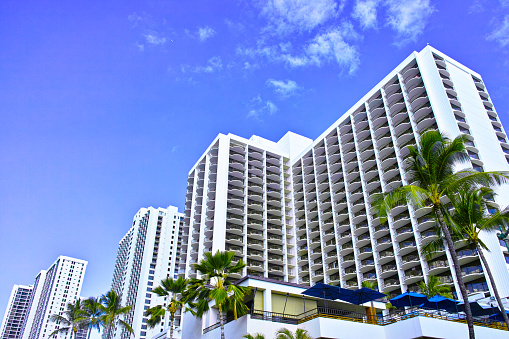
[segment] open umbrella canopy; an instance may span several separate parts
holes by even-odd
[[[477,301],[469,302],[471,310],[473,316],[484,316],[493,314],[496,312],[491,308],[483,308]],[[461,302],[456,306],[458,307],[458,311],[463,311],[464,313],[464,304],[465,303]]]
[[[425,295],[408,291],[395,297],[389,300],[392,305],[396,307],[414,306],[418,306],[422,304],[427,301],[427,297]]]
[[[490,317],[489,318],[493,320],[503,322],[504,320],[502,314],[502,312],[497,308],[494,314],[490,315]],[[507,312],[505,313],[509,315],[509,311],[508,313],[505,309],[504,311]]]
[[[371,301],[385,297],[386,295],[375,290],[370,289],[365,287],[357,290],[352,291],[346,290],[351,293],[342,293],[339,299],[356,305],[360,305]]]
[[[459,302],[459,301],[441,296],[439,295],[434,295],[436,296],[430,298],[425,302],[423,303],[422,307],[430,308],[443,309],[449,311],[456,311],[458,307],[456,307]]]
[[[323,283],[317,283],[312,287],[302,292],[302,294],[319,298],[331,300],[339,299],[342,293],[345,293],[341,290],[349,291],[350,290],[343,289],[337,286],[328,285]]]

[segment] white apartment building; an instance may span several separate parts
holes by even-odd
[[[24,322],[29,309],[30,300],[34,286],[14,285],[8,303],[0,329],[0,338],[3,339],[20,338]]]
[[[185,211],[183,251],[180,274],[190,278],[197,275],[191,265],[201,259],[205,251],[230,250],[248,264],[242,275],[258,276],[307,285],[323,282],[356,289],[365,280],[376,281],[381,291],[392,295],[417,288],[416,284],[433,274],[459,292],[449,252],[444,250],[427,261],[421,253],[423,245],[436,238],[429,208],[414,209],[410,206],[399,206],[393,209],[386,224],[382,224],[370,207],[372,195],[409,183],[403,160],[408,154],[408,145],[415,144],[419,134],[430,129],[437,129],[452,138],[460,134],[468,135],[467,147],[473,168],[480,171],[509,170],[509,144],[503,127],[480,75],[428,45],[421,52],[414,52],[314,141],[290,132],[276,143],[256,136],[246,139],[232,135],[219,135],[189,172]],[[459,242],[456,248],[469,293],[489,292],[491,288],[477,253]],[[509,296],[509,275],[499,242],[495,234],[483,234],[483,240],[491,250],[485,253],[502,296]],[[497,201],[503,206],[509,201],[507,193],[502,192]]]
[[[74,303],[80,296],[82,285],[87,264],[87,261],[64,256],[59,256],[49,269],[41,271],[36,277],[30,301],[29,310],[26,316],[23,326],[23,334],[18,338],[29,339],[39,339],[48,338],[58,325],[50,320],[50,316],[54,314],[60,314],[65,311],[68,303]],[[70,332],[69,335],[59,335],[57,339],[70,338]]]
[[[178,212],[178,207],[169,206],[168,208],[141,208],[134,217],[131,228],[119,243],[119,245],[112,283],[112,288],[121,298],[122,306],[132,305],[133,309],[124,320],[134,329],[134,338],[150,338],[161,331],[169,325],[169,313],[161,324],[152,329],[147,327],[147,318],[143,314],[148,308],[160,305],[166,306],[166,298],[151,293],[152,289],[160,285],[161,280],[168,278],[174,278],[178,276],[178,269],[180,257],[179,234],[183,220],[183,214]],[[103,331],[103,338],[132,338],[124,329],[116,328],[113,332]],[[177,327],[180,323],[180,314],[176,320]]]

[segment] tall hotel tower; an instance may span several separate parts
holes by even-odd
[[[420,134],[431,129],[437,129],[452,138],[464,133],[468,140],[466,144],[472,167],[479,171],[509,170],[509,146],[506,135],[481,76],[429,46],[418,52],[414,52],[321,135],[315,141],[290,133],[276,143],[254,136],[248,140],[232,135],[219,135],[189,172],[185,209],[183,251],[180,275],[196,277],[192,264],[200,260],[205,251],[229,250],[248,264],[242,275],[253,275],[307,285],[323,282],[355,289],[364,281],[376,281],[381,291],[394,294],[417,289],[417,283],[433,275],[459,292],[449,252],[444,250],[427,261],[422,254],[422,246],[436,238],[429,208],[414,209],[404,204],[393,209],[387,223],[382,224],[370,206],[373,194],[387,191],[410,182],[403,163],[410,145],[415,144]],[[455,249],[460,259],[461,271],[469,293],[491,291],[477,253],[458,241]],[[483,240],[491,250],[485,254],[490,264],[501,295],[509,296],[509,275],[496,234],[482,234]]]
[[[31,294],[32,296],[33,286],[14,285],[0,329],[0,339],[15,339],[20,338],[24,322],[29,309]]]
[[[79,298],[87,263],[86,261],[65,256],[60,256],[50,267],[48,270],[42,270],[36,277],[34,285],[30,287],[30,297],[28,305],[25,309],[23,324],[21,333],[14,338],[33,339],[38,339],[49,338],[49,336],[56,328],[57,324],[49,320],[52,314],[62,314],[66,309],[67,303],[73,303]],[[70,338],[70,332],[68,336],[60,335],[57,339],[66,338]]]
[[[122,305],[132,305],[132,310],[124,320],[133,328],[136,338],[151,338],[169,325],[169,313],[161,324],[152,329],[147,326],[147,318],[143,314],[148,308],[160,305],[166,306],[167,299],[151,293],[151,289],[160,285],[161,280],[168,278],[174,278],[178,276],[178,268],[180,257],[179,233],[182,229],[183,214],[178,212],[178,207],[169,206],[168,208],[141,208],[134,217],[131,228],[119,243],[119,245],[112,283],[112,288],[121,298]],[[132,338],[126,331],[116,327],[111,334],[107,329],[103,334],[103,338]],[[176,326],[180,324],[180,317],[177,315]]]

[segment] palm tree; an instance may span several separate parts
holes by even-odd
[[[259,333],[255,333],[254,335],[248,334],[244,335],[243,338],[248,339],[265,339],[265,336],[264,335]]]
[[[281,328],[276,332],[276,336],[275,339],[313,339],[307,330],[297,328],[294,334],[289,330],[286,328]]]
[[[250,288],[236,285],[229,280],[230,274],[240,273],[245,266],[241,259],[235,264],[231,263],[235,252],[222,252],[218,251],[214,254],[208,252],[204,254],[206,257],[193,267],[201,274],[201,279],[190,279],[188,288],[184,296],[189,306],[188,310],[194,315],[200,318],[209,310],[209,302],[214,300],[214,305],[218,310],[221,329],[221,339],[225,339],[224,327],[225,323],[224,315],[229,311],[232,311],[235,321],[240,316],[247,314],[249,310],[243,302],[245,296],[250,293]]]
[[[442,284],[436,276],[431,275],[428,277],[428,281],[427,285],[424,281],[418,282],[418,286],[422,294],[429,298],[439,295],[448,298],[453,298],[451,293],[451,289],[449,285]]]
[[[377,281],[370,281],[366,280],[361,282],[361,287],[366,288],[372,289],[373,290],[377,290],[378,285]],[[373,316],[376,320],[376,310],[375,310],[373,301],[370,302],[372,312],[374,312]]]
[[[463,135],[451,140],[445,137],[439,131],[431,130],[420,135],[418,147],[408,146],[409,154],[406,161],[410,184],[396,188],[389,192],[376,195],[373,201],[373,205],[381,221],[385,220],[392,208],[401,203],[409,203],[415,208],[430,206],[436,218],[446,244],[450,251],[456,276],[465,305],[465,309],[470,339],[475,339],[472,315],[464,282],[461,275],[461,271],[450,230],[445,221],[445,215],[447,211],[444,207],[442,199],[447,196],[453,195],[460,187],[477,186],[490,187],[508,182],[509,174],[505,172],[476,172],[472,168],[459,171],[455,171],[458,165],[470,163],[470,159],[465,150],[464,142],[465,138]]]
[[[486,197],[492,197],[496,194],[491,189],[482,187],[463,191],[452,197],[451,201],[454,209],[448,220],[456,233],[456,237],[466,241],[471,247],[475,247],[483,264],[491,284],[496,299],[506,324],[509,330],[509,320],[507,314],[503,305],[490,268],[482,250],[490,251],[488,248],[480,238],[481,232],[494,232],[500,229],[502,225],[506,226],[509,221],[509,210],[505,210],[501,212],[495,209],[495,213],[491,214],[488,209],[493,208],[486,199]]]
[[[126,330],[132,334],[134,334],[132,327],[126,322],[119,317],[124,316],[130,312],[133,306],[126,306],[122,307],[120,298],[115,291],[111,290],[105,294],[101,296],[100,301],[104,308],[104,315],[102,316],[102,320],[104,324],[105,329],[109,331],[108,337],[111,338],[112,336],[112,331],[117,325]]]
[[[103,317],[104,313],[104,309],[103,305],[99,302],[97,298],[92,297],[83,301],[83,310],[85,311],[87,319],[86,321],[88,325],[88,333],[87,338],[90,339],[91,331],[95,328],[99,333],[102,326],[104,328]]]
[[[60,314],[52,314],[50,317],[50,321],[55,322],[59,327],[50,334],[49,337],[57,337],[58,335],[64,333],[67,337],[67,335],[70,330],[71,334],[71,339],[72,337],[76,338],[76,333],[80,330],[86,328],[86,313],[82,308],[82,304],[79,298],[75,303],[68,303],[65,311]]]
[[[154,293],[161,297],[170,297],[170,302],[165,310],[161,305],[148,309],[144,314],[149,317],[147,324],[151,329],[163,319],[166,311],[170,312],[170,339],[173,339],[174,322],[175,314],[180,308],[181,310],[184,303],[183,296],[185,293],[188,283],[186,279],[180,277],[176,280],[168,278],[161,281],[161,285],[152,290],[152,293]]]

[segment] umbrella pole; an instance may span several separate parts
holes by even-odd
[[[304,295],[302,296],[303,300],[303,304],[304,314],[306,312],[305,305],[305,296]]]

